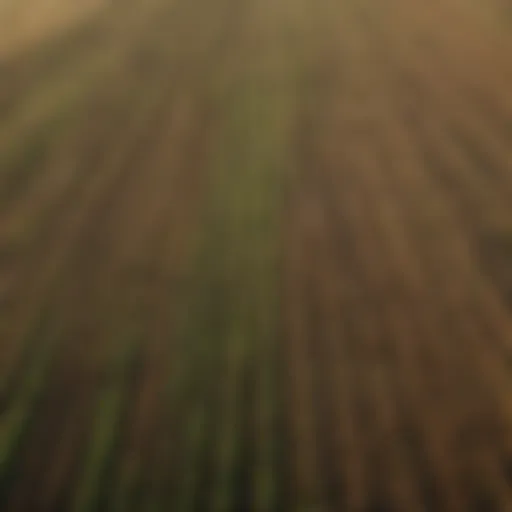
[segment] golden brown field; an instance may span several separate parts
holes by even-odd
[[[512,511],[512,28],[510,7],[503,0],[424,2],[417,0],[79,0],[0,0],[0,511],[142,512]]]

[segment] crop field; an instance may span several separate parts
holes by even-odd
[[[0,0],[0,511],[5,512],[162,512],[373,512],[512,511],[512,4],[502,0],[16,0]]]

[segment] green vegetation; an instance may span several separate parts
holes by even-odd
[[[84,467],[73,510],[77,512],[91,512],[97,510],[101,503],[102,493],[106,487],[115,455],[115,450],[120,438],[123,417],[130,400],[130,389],[129,380],[136,363],[141,341],[139,334],[129,333],[118,337],[118,343],[114,344],[114,353],[105,371],[105,383],[100,389],[95,409],[89,445],[86,447]]]
[[[37,406],[45,391],[54,357],[59,344],[62,339],[60,333],[48,329],[47,317],[37,324],[35,332],[30,333],[30,337],[38,336],[38,345],[26,362],[16,373],[20,373],[18,380],[13,372],[12,379],[16,379],[17,386],[10,395],[4,398],[5,408],[0,419],[0,499],[6,491],[16,468],[21,445],[31,426]],[[5,382],[2,388],[2,392],[11,388],[12,384]]]

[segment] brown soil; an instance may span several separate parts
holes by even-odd
[[[0,415],[0,451],[13,404],[25,402],[28,414],[12,459],[0,462],[0,509],[5,511],[72,510],[86,463],[98,397],[119,376],[116,355],[125,338],[137,336],[137,362],[122,380],[125,399],[111,456],[103,474],[98,507],[104,510],[145,510],[155,493],[164,504],[188,477],[179,472],[195,465],[187,459],[187,403],[170,410],[169,386],[186,361],[181,334],[195,300],[215,310],[197,318],[198,340],[215,321],[216,309],[233,314],[255,279],[240,261],[259,226],[228,217],[245,203],[271,200],[233,185],[222,195],[214,186],[229,170],[241,188],[245,170],[228,166],[254,163],[240,141],[276,128],[262,113],[259,126],[245,126],[242,111],[239,130],[232,130],[232,154],[217,156],[228,112],[254,98],[290,99],[290,134],[284,162],[270,162],[279,178],[279,238],[271,248],[254,249],[254,269],[273,249],[280,255],[274,294],[279,297],[276,331],[281,424],[265,428],[264,388],[257,388],[267,353],[264,345],[246,351],[261,356],[260,363],[244,359],[248,376],[229,375],[240,389],[224,394],[221,363],[200,360],[215,350],[201,350],[190,368],[209,368],[214,375],[185,380],[184,389],[211,413],[221,403],[241,426],[239,489],[230,510],[250,502],[258,449],[273,436],[283,444],[275,455],[279,486],[276,510],[506,511],[512,508],[512,414],[510,410],[512,319],[512,41],[503,3],[454,0],[427,4],[418,0],[283,1],[157,0],[124,3],[0,0],[0,76],[6,70],[0,93]],[[205,463],[196,484],[195,510],[210,507],[217,449],[206,446],[197,459]],[[45,356],[51,361],[37,397],[26,399],[23,391]],[[199,439],[211,440],[229,429],[220,414],[204,421],[212,429]],[[215,254],[200,253],[211,225],[218,229],[218,244],[207,245]],[[275,299],[263,289],[262,301]],[[203,275],[215,284],[197,283]],[[219,292],[205,300],[195,295]]]

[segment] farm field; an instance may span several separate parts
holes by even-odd
[[[155,512],[512,511],[512,23],[510,7],[504,0],[423,2],[415,0],[0,0],[0,511],[12,512]]]

